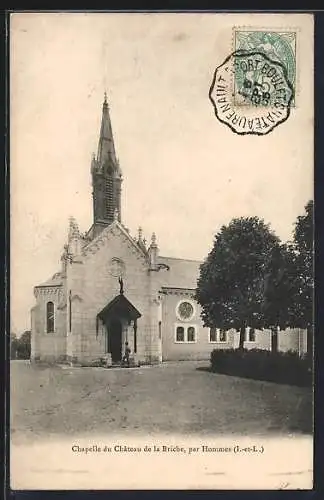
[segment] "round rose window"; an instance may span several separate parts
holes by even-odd
[[[187,320],[191,319],[194,314],[194,310],[193,306],[190,302],[184,301],[185,302],[181,302],[178,307],[178,316],[179,316],[181,320]]]
[[[110,272],[112,276],[117,277],[122,277],[125,273],[125,266],[124,262],[120,259],[116,258],[112,258],[110,264]]]

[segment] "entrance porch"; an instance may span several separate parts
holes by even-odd
[[[124,357],[126,347],[130,348],[130,358],[136,358],[137,350],[137,321],[142,315],[129,300],[121,293],[105,306],[97,315],[97,322],[104,326],[105,334],[105,352],[108,358],[111,358],[111,364],[121,364]]]

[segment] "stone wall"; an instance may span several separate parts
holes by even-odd
[[[120,293],[119,279],[111,274],[112,259],[116,258],[123,262],[125,267],[123,280],[124,284],[124,295],[141,314],[137,324],[137,359],[143,362],[151,362],[152,358],[155,330],[152,325],[152,318],[153,296],[152,277],[148,269],[148,263],[144,256],[132,243],[122,230],[115,226],[103,231],[99,237],[90,244],[88,250],[77,263],[69,264],[67,271],[67,289],[71,290],[72,302],[72,331],[69,335],[73,339],[68,341],[71,346],[70,352],[80,363],[87,363],[97,360],[105,354],[105,328],[97,328],[97,314]]]
[[[62,306],[62,295],[63,291],[62,287],[46,287],[42,288],[37,288],[35,292],[37,304],[31,311],[31,361],[60,362],[66,360],[66,308]],[[48,333],[46,321],[46,306],[49,301],[54,302],[55,327],[53,332]]]
[[[201,309],[199,305],[191,298],[189,293],[176,291],[167,294],[163,297],[162,314],[162,353],[163,361],[172,360],[209,360],[211,351],[215,349],[239,348],[239,332],[232,329],[227,332],[227,342],[210,342],[209,332],[209,328],[204,328],[200,315]],[[304,354],[307,348],[307,336],[305,330],[295,329],[287,329],[278,333],[278,350],[283,352],[294,351]],[[255,330],[255,341],[244,340],[244,349],[258,349],[271,350],[271,330]],[[196,330],[196,341],[193,343],[176,342],[176,327],[181,325],[186,326],[195,326]],[[180,302],[187,300],[194,303],[194,316],[188,321],[181,321],[177,315],[177,307]]]
[[[289,328],[284,331],[278,333],[278,350],[285,352],[291,350],[298,351],[301,355],[306,354],[307,350],[307,331],[302,329],[291,329]]]
[[[297,352],[302,355],[306,353],[307,349],[307,337],[306,330],[286,328],[288,329],[278,332],[278,351],[282,352],[293,351]],[[260,349],[271,350],[271,330],[267,329],[255,331],[255,342],[244,341],[244,349]],[[235,332],[234,344],[235,349],[239,344],[239,333]]]
[[[176,315],[177,305],[183,300],[193,302],[193,300],[190,295],[179,292],[172,294],[168,294],[163,297],[162,314],[162,353],[163,361],[172,360],[209,359],[211,351],[218,346],[218,344],[209,342],[209,329],[203,327],[202,321],[200,317],[200,308],[198,304],[194,303],[194,314],[190,321],[181,321]],[[183,326],[186,328],[191,325],[196,328],[196,343],[178,343],[175,341],[176,337],[176,326]],[[221,343],[222,348],[231,347],[231,337],[227,343]]]
[[[244,348],[248,350],[253,349],[271,350],[271,334],[270,330],[255,330],[255,341],[251,341],[247,340],[244,341]],[[233,347],[238,349],[240,337],[240,333],[233,329]]]

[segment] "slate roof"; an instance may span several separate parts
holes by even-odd
[[[36,286],[36,288],[41,287],[57,286],[61,286],[63,283],[63,279],[61,273],[55,273],[51,278],[44,282]]]
[[[102,309],[98,314],[99,317],[103,319],[110,315],[114,315],[129,318],[135,320],[142,316],[137,309],[133,305],[123,294],[117,296]]]
[[[197,285],[197,281],[200,272],[199,268],[202,261],[184,259],[169,257],[165,257],[159,256],[159,263],[165,264],[171,268],[168,270],[160,271],[161,275],[161,286],[166,287],[174,288],[195,289]]]

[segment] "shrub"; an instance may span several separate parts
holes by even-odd
[[[273,353],[266,350],[255,349],[249,350],[228,349],[226,350],[213,350],[211,354],[211,371],[221,373],[243,377],[289,384],[291,385],[310,386],[312,383],[312,361],[307,357],[300,357],[297,353],[292,351],[286,352],[279,352]]]

